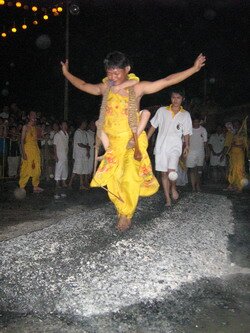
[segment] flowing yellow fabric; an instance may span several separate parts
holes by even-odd
[[[30,177],[32,177],[32,185],[36,188],[39,184],[39,180],[41,172],[41,164],[40,151],[37,142],[37,131],[35,126],[28,126],[25,138],[24,146],[24,150],[27,157],[27,159],[26,160],[22,159],[19,184],[20,188],[24,188],[26,185]]]
[[[140,135],[138,140],[140,149],[143,156],[141,162],[134,160],[134,149],[127,148],[128,141],[132,138],[132,133],[128,123],[128,97],[117,94],[110,91],[108,96],[107,105],[103,129],[109,139],[109,146],[99,167],[90,185],[92,187],[107,186],[108,190],[121,198],[125,202],[122,202],[113,195],[109,193],[110,200],[113,202],[119,215],[124,215],[131,219],[137,206],[139,196],[150,196],[157,192],[159,185],[153,174],[150,160],[147,151],[148,141],[145,131]]]
[[[229,184],[236,188],[236,189],[241,190],[243,187],[244,182],[242,181],[246,178],[245,171],[245,149],[247,148],[246,144],[246,140],[245,137],[241,131],[240,131],[236,134],[235,134],[228,132],[225,141],[225,146],[228,147],[229,163],[229,167],[228,178]]]

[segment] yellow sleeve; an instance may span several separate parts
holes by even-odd
[[[128,79],[130,80],[134,80],[139,82],[140,81],[139,77],[137,77],[134,73],[130,73],[129,75],[128,73]]]

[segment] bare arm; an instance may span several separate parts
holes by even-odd
[[[163,89],[168,87],[179,83],[196,73],[205,65],[206,57],[201,54],[200,54],[192,67],[184,71],[170,75],[162,79],[153,82],[143,81],[139,83],[135,87],[136,90],[138,95],[150,94],[155,93]]]
[[[151,126],[150,129],[149,128],[147,135],[149,141],[151,137],[154,133],[156,129],[155,127]]]
[[[94,95],[101,95],[103,91],[105,85],[101,83],[99,84],[91,84],[84,81],[71,74],[68,69],[68,61],[67,59],[65,63],[61,62],[63,75],[64,75],[67,80],[74,86],[78,89],[87,93]]]
[[[183,153],[184,158],[186,158],[189,152],[190,144],[190,135],[188,134],[184,136],[184,146],[185,144],[184,148]]]
[[[143,132],[146,127],[151,114],[150,113],[149,111],[145,109],[146,110],[142,110],[141,113],[140,120],[138,125],[137,132],[138,138],[142,132]]]

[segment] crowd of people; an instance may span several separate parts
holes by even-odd
[[[179,197],[178,186],[186,185],[189,178],[193,191],[199,192],[205,175],[210,177],[215,182],[229,182],[227,190],[241,192],[246,179],[245,162],[248,149],[246,119],[242,123],[238,120],[225,124],[216,124],[215,133],[208,134],[204,123],[199,114],[191,114],[183,108],[184,92],[177,89],[172,90],[170,105],[159,108],[148,123],[151,113],[147,110],[138,111],[140,99],[143,95],[152,94],[182,81],[199,71],[205,65],[205,57],[201,54],[189,69],[152,82],[142,81],[130,72],[130,64],[124,53],[114,52],[108,55],[104,62],[107,77],[98,84],[91,84],[76,77],[69,72],[67,61],[62,63],[62,72],[72,85],[86,93],[103,96],[98,122],[93,120],[88,123],[84,120],[79,121],[76,127],[64,120],[59,122],[32,111],[27,114],[21,111],[15,103],[4,107],[0,114],[1,162],[1,176],[19,177],[19,187],[24,191],[29,178],[31,178],[34,192],[39,193],[44,190],[39,184],[41,175],[47,181],[54,178],[56,190],[72,186],[75,177],[79,175],[79,189],[84,190],[93,187],[106,187],[110,199],[115,205],[118,216],[117,230],[123,231],[129,228],[136,208],[139,196],[148,196],[157,192],[159,184],[154,174],[160,173],[167,207],[171,207],[173,201],[177,201]],[[96,154],[98,142],[102,144],[104,154],[99,158]],[[66,196],[66,192],[56,191],[55,198]],[[102,161],[96,171],[98,160]],[[148,150],[148,141],[152,148]],[[154,171],[151,165],[153,161]]]
[[[64,121],[61,122],[52,117],[47,117],[34,111],[28,112],[21,111],[16,102],[3,107],[0,116],[0,178],[20,179],[19,186],[24,189],[30,177],[32,178],[35,193],[43,191],[39,185],[40,180],[49,181],[54,180],[57,188],[61,187],[72,186],[76,175],[79,175],[79,185],[80,189],[88,189],[91,176],[93,170],[94,158],[95,124],[94,120],[88,121],[84,119],[79,119],[76,124]]]

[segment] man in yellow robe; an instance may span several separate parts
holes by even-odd
[[[110,198],[115,205],[118,213],[118,222],[117,226],[118,230],[123,231],[129,228],[131,224],[131,220],[137,205],[138,199],[140,195],[153,195],[158,189],[158,183],[153,175],[151,166],[147,151],[147,139],[144,129],[146,125],[145,118],[141,117],[141,122],[138,115],[138,125],[134,134],[129,124],[129,93],[126,87],[126,81],[129,81],[130,63],[126,56],[120,52],[111,52],[104,61],[104,64],[108,80],[97,84],[90,84],[76,77],[69,72],[68,67],[68,62],[62,63],[62,70],[65,77],[77,88],[87,93],[98,96],[102,95],[107,97],[107,101],[104,120],[103,121],[103,131],[107,140],[104,144],[106,152],[96,174],[91,182],[91,186],[107,186]],[[153,82],[140,81],[133,86],[138,111],[141,97],[146,94],[151,94],[178,83],[184,80],[199,71],[205,64],[205,58],[201,53],[192,67],[184,71],[174,74]],[[134,155],[139,143],[140,153],[141,151],[141,160],[136,160]],[[133,137],[139,139],[133,142]]]
[[[23,126],[21,140],[22,161],[21,165],[19,185],[20,188],[24,189],[30,177],[32,178],[33,192],[35,193],[39,193],[43,191],[43,189],[39,187],[40,176],[41,172],[41,162],[40,151],[38,146],[37,137],[37,129],[35,125],[36,123],[36,113],[32,110],[29,115],[29,120],[28,124]]]

